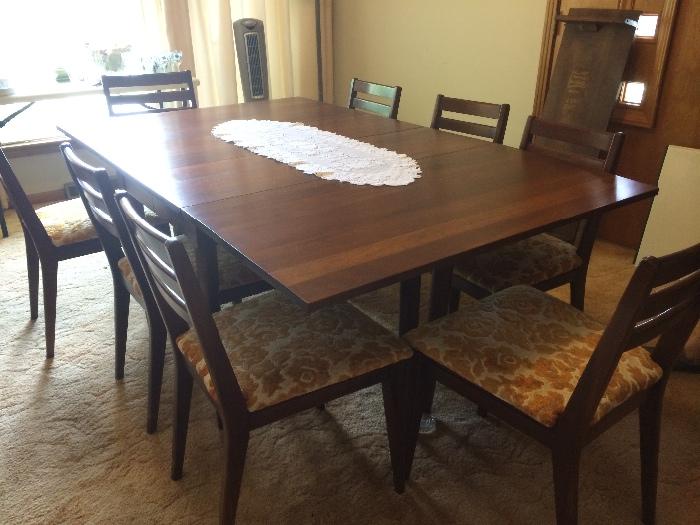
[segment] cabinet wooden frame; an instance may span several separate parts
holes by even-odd
[[[646,128],[654,127],[659,97],[661,92],[662,82],[679,0],[663,0],[663,6],[659,13],[659,19],[655,38],[636,37],[630,55],[633,59],[636,50],[643,46],[654,46],[656,49],[653,66],[649,74],[637,77],[631,69],[626,70],[624,80],[645,82],[645,95],[640,105],[618,103],[610,120],[617,123]],[[557,50],[557,37],[560,31],[557,18],[561,13],[562,0],[548,0],[545,17],[536,90],[533,108],[534,115],[540,115],[544,107]],[[636,0],[618,0],[617,9],[634,9]],[[645,14],[652,14],[645,9]],[[585,7],[592,7],[589,3]]]

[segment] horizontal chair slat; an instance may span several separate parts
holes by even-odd
[[[660,267],[656,275],[653,285],[654,287],[662,285],[680,278],[687,274],[687,268],[695,262],[696,265],[700,258],[700,243],[677,253],[664,257],[660,263]]]
[[[531,133],[537,137],[547,138],[581,146],[587,146],[595,148],[601,151],[607,151],[610,145],[610,138],[606,132],[598,132],[591,130],[582,128],[578,128],[557,123],[551,123],[537,119],[532,122]]]
[[[544,148],[534,143],[528,147],[528,151],[540,153],[544,155],[580,165],[581,166],[596,170],[601,170],[602,162],[598,159],[578,154],[555,150],[548,148]]]
[[[366,93],[375,96],[386,98],[394,98],[396,91],[396,87],[373,83],[369,83],[358,79],[355,82],[355,91],[362,93]]]
[[[386,117],[389,117],[391,113],[391,107],[372,101],[364,99],[357,98],[354,102],[355,108],[379,114]]]
[[[467,100],[442,96],[441,101],[442,111],[454,112],[479,116],[494,119],[499,119],[501,112],[501,105],[483,102]]]
[[[145,86],[151,87],[161,85],[170,85],[180,83],[184,85],[189,85],[190,75],[186,72],[178,72],[174,73],[158,73],[139,75],[106,75],[103,80],[105,87],[122,87]]]
[[[496,128],[492,126],[477,123],[469,122],[443,117],[441,117],[438,122],[439,128],[467,134],[481,136],[494,139],[496,132]]]
[[[638,320],[643,320],[659,314],[688,297],[691,297],[698,294],[700,290],[700,270],[673,283],[673,284],[650,295],[646,302],[645,306],[641,313]]]
[[[185,102],[189,101],[191,97],[187,91],[175,90],[177,91],[167,91],[151,93],[133,94],[128,94],[112,95],[112,104],[140,104],[149,103],[172,102]]]

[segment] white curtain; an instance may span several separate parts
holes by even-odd
[[[318,79],[315,0],[141,0],[151,4],[143,10],[153,9],[158,19],[153,29],[162,33],[170,48],[182,50],[184,55],[182,68],[191,70],[199,81],[198,100],[202,107],[237,103],[242,98],[233,37],[232,22],[240,18],[256,18],[262,20],[265,26],[271,98],[298,96],[318,99]],[[324,100],[332,103],[333,86],[332,41],[332,0],[320,0],[321,35],[321,54]]]

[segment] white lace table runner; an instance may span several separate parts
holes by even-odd
[[[359,185],[385,185],[394,186],[407,185],[420,176],[421,171],[416,161],[409,156],[299,123],[262,120],[231,120],[213,127],[212,134],[218,138],[249,150],[254,153],[282,162],[308,174],[312,174],[324,179],[341,181]]]

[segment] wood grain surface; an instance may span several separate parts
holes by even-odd
[[[155,210],[164,208],[192,223],[212,239],[239,252],[260,275],[307,307],[314,307],[415,276],[437,265],[444,267],[465,254],[493,246],[654,195],[658,188],[625,178],[592,171],[542,155],[317,102],[295,98],[115,119],[76,118],[59,125],[59,129],[122,173],[126,189]],[[250,118],[297,121],[413,156],[423,171],[422,177],[410,185],[398,187],[370,187],[323,180],[219,140],[210,134],[211,128],[223,120]]]

